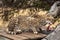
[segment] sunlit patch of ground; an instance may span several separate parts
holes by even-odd
[[[27,16],[31,13],[29,9],[23,9],[25,10],[22,9],[20,10],[19,11],[19,15],[26,16]]]
[[[0,20],[0,26],[3,26],[3,20]]]
[[[1,19],[0,22],[0,27],[7,27],[8,26],[8,22],[3,22]]]
[[[34,10],[30,10],[29,8],[27,9],[23,9],[19,10],[19,15],[26,16],[28,16],[32,14],[44,15],[48,12],[47,11],[43,11],[42,9],[37,10],[37,11],[33,9]]]

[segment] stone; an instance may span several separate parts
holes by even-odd
[[[60,1],[57,1],[51,6],[51,8],[50,8],[49,13],[47,14],[52,15],[54,17],[58,16],[60,13],[59,11],[60,11],[59,9],[60,9],[60,5],[59,4],[60,4]],[[58,5],[59,5],[59,6]]]
[[[57,27],[53,32],[48,35],[48,36],[42,39],[43,40],[45,40],[45,39],[46,38],[46,39],[47,40],[48,39],[49,40],[60,40],[60,24],[58,25],[57,26]]]

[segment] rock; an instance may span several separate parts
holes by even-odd
[[[52,15],[54,17],[58,16],[60,14],[60,7],[59,7],[60,6],[59,4],[60,4],[60,1],[55,2],[51,7],[51,9],[49,10],[49,13],[47,14]],[[59,5],[59,6],[58,6]]]
[[[46,37],[41,40],[46,40],[44,39],[49,40],[60,40],[60,24],[56,26],[58,27],[51,33]]]

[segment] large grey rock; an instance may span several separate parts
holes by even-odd
[[[58,1],[54,3],[51,7],[48,14],[53,16],[54,17],[58,16],[60,14],[59,10],[60,12],[60,1]]]
[[[57,24],[57,28],[53,31],[55,32],[53,32],[43,39],[41,40],[60,40],[60,24],[58,26]]]

